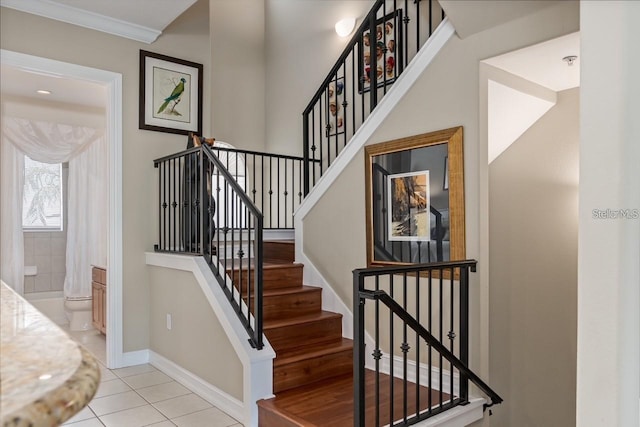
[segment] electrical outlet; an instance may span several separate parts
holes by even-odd
[[[166,318],[166,326],[168,330],[171,330],[172,328],[172,315],[169,313],[167,313]]]

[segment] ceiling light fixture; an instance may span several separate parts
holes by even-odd
[[[572,66],[577,59],[578,57],[575,55],[569,55],[571,56],[566,56],[561,60],[565,61],[568,65],[568,66]]]
[[[345,18],[339,21],[335,25],[335,30],[338,35],[343,38],[349,36],[353,31],[355,27],[356,19],[352,17],[348,18]]]
[[[37,90],[35,91],[39,94],[46,95],[50,95],[51,93],[51,91],[47,90]]]

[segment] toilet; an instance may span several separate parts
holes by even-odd
[[[92,296],[87,296],[85,297],[65,297],[64,306],[65,315],[69,321],[69,329],[72,331],[85,331],[93,328],[92,323]]]

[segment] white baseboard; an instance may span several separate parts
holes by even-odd
[[[437,366],[430,366],[423,363],[417,364],[415,361],[407,360],[407,380],[414,383],[417,381],[417,373],[419,370],[419,381],[421,385],[425,386],[429,384],[429,373],[431,376],[431,389],[440,390],[445,393],[450,393],[451,381],[450,370],[442,369],[443,380],[441,385],[439,380],[440,370]],[[394,376],[398,378],[403,378],[404,374],[402,370],[403,360],[402,356],[394,356]],[[380,371],[386,374],[390,374],[390,358],[389,354],[384,354],[381,359],[380,367]],[[459,396],[459,373],[453,372],[453,392],[455,396]]]
[[[471,398],[468,404],[463,406],[459,405],[452,409],[448,410],[443,413],[416,424],[417,427],[465,427],[483,418],[484,414],[483,410],[483,406],[487,401],[483,398]]]
[[[149,363],[149,352],[148,348],[143,350],[134,351],[128,352],[123,352],[121,362],[118,367],[120,368],[125,367]]]
[[[212,385],[198,376],[187,370],[161,355],[149,349],[149,363],[161,371],[170,376],[178,382],[192,391],[196,393],[210,403],[237,420],[241,421],[245,419],[244,406],[241,401]]]

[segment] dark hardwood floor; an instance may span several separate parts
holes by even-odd
[[[265,427],[287,426],[353,427],[353,377],[349,374],[278,393],[274,399],[260,402],[260,426]],[[365,379],[366,394],[365,401],[366,410],[365,417],[367,426],[382,426],[390,424],[391,420],[397,421],[403,412],[404,393],[401,379],[394,378],[393,406],[390,399],[390,379],[388,375],[381,374],[379,379],[381,392],[379,397],[380,405],[379,422],[376,424],[375,403],[376,399],[375,390],[376,374],[367,369]],[[440,404],[440,393],[435,390],[430,392],[428,388],[420,386],[419,390],[413,383],[407,388],[407,410],[409,414],[415,413],[416,405],[419,398],[421,411]],[[282,417],[275,414],[284,415],[292,424],[282,424]],[[442,393],[443,404],[449,399],[449,395]],[[390,411],[393,407],[393,417]]]

